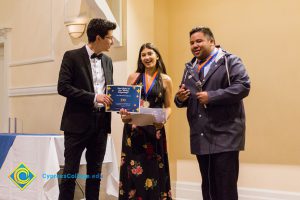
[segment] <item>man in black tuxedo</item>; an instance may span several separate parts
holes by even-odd
[[[64,132],[65,146],[64,157],[65,155],[65,164],[61,181],[60,188],[59,200],[73,200],[74,195],[76,175],[79,171],[80,159],[86,147],[87,174],[85,194],[87,200],[99,200],[99,195],[101,172],[101,168],[105,153],[107,138],[107,134],[111,132],[111,114],[105,111],[104,106],[112,104],[112,99],[105,94],[105,86],[113,83],[113,67],[111,58],[101,52],[108,51],[113,43],[112,31],[116,28],[116,24],[103,19],[96,18],[91,20],[88,25],[87,30],[88,44],[79,49],[68,51],[64,54],[59,75],[58,84],[58,93],[66,98],[66,102],[61,123],[61,128]]]

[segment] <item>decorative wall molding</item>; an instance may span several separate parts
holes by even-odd
[[[8,94],[9,97],[25,96],[40,95],[53,94],[57,94],[57,85],[50,85],[46,86],[41,86],[31,87],[13,88],[9,89]]]
[[[49,0],[50,2],[50,8],[49,6],[50,12],[50,26],[51,24],[50,33],[50,45],[51,51],[50,55],[37,58],[29,59],[18,61],[12,61],[9,65],[10,67],[14,67],[28,65],[41,63],[52,62],[55,60],[54,47],[54,42],[53,25],[53,0]]]
[[[23,96],[42,95],[53,94],[57,94],[57,85],[55,84],[52,85],[36,86],[25,87],[11,88],[8,90],[8,96],[11,97]],[[127,71],[126,65],[127,67],[127,62],[125,61],[117,61],[113,63],[115,71],[114,74],[115,84],[122,84],[126,83],[127,78],[128,77],[123,75],[127,73],[126,69]]]
[[[10,29],[12,28],[1,28],[0,26],[0,38],[3,37],[1,38],[6,38],[7,37],[7,33],[12,30]]]
[[[299,200],[300,198],[300,193],[289,192],[274,190],[269,190],[253,188],[249,188],[239,187],[239,199],[242,200]],[[173,182],[172,185],[172,189],[174,194],[175,192],[175,198],[173,199],[180,200],[202,200],[201,188],[201,184],[200,183],[188,182],[183,182],[177,181],[179,182]]]
[[[35,64],[41,63],[50,62],[54,61],[54,52],[53,55],[44,57],[37,58],[33,59],[26,60],[14,62],[13,61],[10,65],[10,67],[22,66],[26,65]]]

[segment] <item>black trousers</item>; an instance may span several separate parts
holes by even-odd
[[[66,178],[61,178],[59,200],[74,200],[75,182],[76,178],[70,178],[70,176],[79,173],[80,159],[85,148],[86,148],[86,153],[85,155],[87,163],[87,174],[86,185],[85,190],[86,200],[99,200],[99,195],[102,163],[104,158],[106,148],[107,138],[107,134],[104,126],[102,122],[105,115],[104,111],[101,113],[93,113],[93,120],[95,120],[88,131],[83,133],[77,133],[65,132],[64,135],[65,152],[64,150],[65,164],[63,174]]]
[[[202,178],[202,190],[203,200],[238,200],[238,196],[237,185],[239,170],[239,151],[232,151],[230,152],[225,152],[213,154],[205,155],[197,155],[197,158],[199,165]]]

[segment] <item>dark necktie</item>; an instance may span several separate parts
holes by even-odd
[[[100,60],[101,59],[103,54],[102,53],[98,55],[95,53],[94,52],[91,56],[91,60],[92,59],[96,58]]]

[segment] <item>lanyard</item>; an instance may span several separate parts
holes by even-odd
[[[155,84],[158,71],[156,71],[153,76],[149,81],[146,76],[147,76],[145,72],[143,75],[143,86],[145,94],[146,100],[149,93],[150,93],[152,89]]]
[[[199,65],[197,71],[199,74],[200,70],[204,70],[204,68],[210,64],[214,59],[218,53],[218,50],[214,55],[210,55],[208,59],[204,62],[200,64]]]

